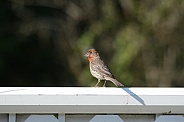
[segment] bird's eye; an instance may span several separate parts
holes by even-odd
[[[92,52],[89,53],[92,54]]]

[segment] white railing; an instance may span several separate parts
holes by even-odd
[[[0,87],[0,121],[2,118],[10,122],[29,122],[42,119],[46,122],[50,119],[54,121],[55,120],[59,122],[65,122],[66,119],[73,120],[77,122],[80,120],[80,122],[87,121],[94,122],[98,120],[112,119],[112,121],[117,121],[118,118],[123,121],[128,118],[131,119],[140,118],[140,121],[147,119],[152,122],[154,121],[156,122],[165,117],[170,120],[173,118],[178,120],[179,119],[184,120],[183,116],[184,112],[184,88],[120,88],[108,87],[104,88],[84,87]],[[9,118],[5,119],[7,113]],[[79,120],[75,119],[78,118]]]

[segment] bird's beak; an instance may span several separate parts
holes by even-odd
[[[83,56],[87,57],[89,56],[89,55],[88,53]]]

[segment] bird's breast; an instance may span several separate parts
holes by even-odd
[[[93,58],[89,56],[88,58],[89,62],[92,62]]]

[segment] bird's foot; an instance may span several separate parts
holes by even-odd
[[[103,87],[107,87],[104,85],[106,85],[106,81],[105,79],[103,86]]]

